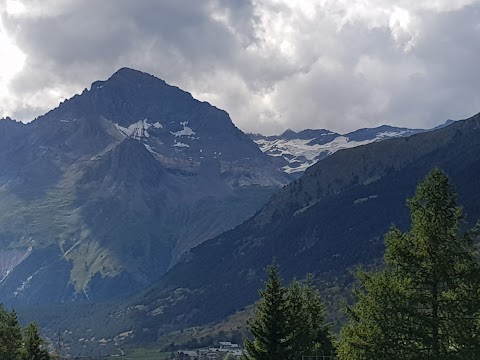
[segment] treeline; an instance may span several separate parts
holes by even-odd
[[[404,233],[392,226],[385,239],[386,249],[382,265],[375,271],[358,270],[357,276],[358,282],[353,291],[354,303],[344,309],[348,320],[341,330],[340,338],[334,339],[325,320],[325,310],[318,293],[309,280],[302,283],[295,281],[287,288],[283,286],[275,264],[267,269],[268,280],[257,304],[254,317],[248,324],[252,337],[245,342],[246,353],[244,358],[250,360],[299,359],[310,356],[327,356],[341,360],[468,360],[480,359],[480,266],[478,252],[473,243],[479,227],[465,231],[461,207],[457,206],[455,192],[446,175],[440,169],[434,169],[417,188],[414,198],[407,200],[411,215],[411,229]]]
[[[13,311],[8,311],[0,304],[0,359],[5,360],[50,360],[51,358],[47,350],[44,348],[45,342],[40,336],[39,329],[36,323],[31,323],[24,328],[22,328],[19,324],[16,313]]]

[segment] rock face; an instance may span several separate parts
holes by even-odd
[[[26,125],[6,118],[0,122],[0,302],[18,304],[90,299],[108,299],[130,293],[155,281],[190,248],[240,223],[258,210],[275,190],[289,181],[276,162],[261,152],[251,139],[234,126],[227,113],[206,103],[195,100],[191,95],[148,74],[124,67],[106,81],[93,82],[91,89],[64,102],[57,108]]]
[[[428,131],[423,129],[416,129],[400,128],[383,125],[375,128],[366,128],[357,130],[343,135],[323,129],[319,129],[313,130],[309,129],[298,132],[291,130],[287,130],[283,134],[276,136],[264,136],[260,134],[249,134],[252,138],[259,146],[264,153],[276,158],[283,163],[283,168],[286,173],[299,176],[310,166],[340,150],[359,146],[392,138],[405,137]],[[452,124],[450,120],[434,129],[436,129]]]

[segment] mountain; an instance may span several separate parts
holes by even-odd
[[[408,229],[410,221],[405,199],[413,195],[417,185],[435,165],[445,170],[458,192],[458,201],[464,208],[469,224],[475,223],[480,216],[480,194],[477,180],[480,174],[480,114],[471,118],[434,131],[372,143],[364,146],[339,151],[307,169],[302,177],[283,188],[254,216],[239,226],[193,248],[183,260],[165,274],[159,282],[144,293],[131,300],[118,314],[129,319],[122,331],[132,331],[132,336],[148,341],[155,341],[157,337],[170,331],[220,320],[257,300],[265,268],[275,257],[285,280],[302,277],[307,273],[313,273],[321,280],[330,279],[337,288],[341,289],[348,285],[341,279],[345,273],[359,264],[370,264],[382,256],[383,248],[383,237],[393,222],[402,230]]]
[[[254,142],[234,125],[226,112],[193,98],[190,94],[146,73],[124,67],[105,81],[95,81],[90,88],[62,103],[55,109],[27,124],[4,118],[0,124],[0,303],[17,304],[64,302],[74,300],[107,300],[134,292],[156,281],[192,247],[240,223],[255,213],[276,189],[289,181],[275,160],[262,153]]]
[[[278,159],[283,162],[283,168],[286,173],[299,175],[305,171],[308,167],[323,159],[339,150],[355,147],[392,138],[405,137],[424,132],[429,131],[424,129],[413,129],[394,127],[385,125],[374,128],[363,128],[343,135],[324,129],[309,129],[298,132],[288,129],[283,134],[274,136],[266,136],[259,134],[250,134],[251,138],[257,143],[262,151],[267,154]],[[450,120],[445,123],[433,129],[436,129],[449,125],[454,121]]]

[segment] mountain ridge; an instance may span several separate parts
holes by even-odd
[[[447,122],[432,129],[414,129],[384,125],[373,128],[362,128],[345,134],[341,134],[324,129],[308,129],[297,132],[288,129],[280,135],[266,136],[259,134],[250,134],[251,137],[257,144],[263,152],[271,156],[279,159],[283,164],[283,168],[286,173],[298,175],[302,173],[309,167],[339,150],[349,148],[365,145],[369,143],[399,137],[404,137],[441,128],[450,125],[454,121],[448,120]]]

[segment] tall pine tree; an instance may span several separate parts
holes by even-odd
[[[313,283],[313,278],[311,275],[307,275],[304,286],[305,307],[308,315],[308,322],[311,348],[309,354],[321,357],[320,356],[335,356],[335,349],[332,337],[331,328],[331,324],[325,323],[326,313],[325,307],[318,290]],[[301,355],[309,355],[305,353]]]
[[[301,359],[302,354],[306,355],[311,353],[312,347],[311,321],[305,300],[305,290],[304,285],[294,279],[287,291],[287,322],[285,325],[288,330],[288,337],[289,341],[288,348],[288,360]]]
[[[288,353],[289,359],[300,359],[304,356],[320,356],[324,355],[328,356],[333,355],[334,350],[329,325],[325,323],[325,318],[326,312],[318,291],[313,284],[310,274],[304,282],[293,281],[287,291],[287,323],[289,344]]]
[[[357,275],[360,285],[354,289],[354,295],[357,301],[355,306],[345,309],[350,322],[343,326],[341,332],[342,340],[338,350],[339,358],[343,360],[397,360],[412,359],[411,355],[415,353],[416,345],[408,341],[408,328],[401,328],[408,325],[411,321],[408,311],[409,283],[404,281],[404,279],[397,277],[386,271],[380,271],[373,274],[359,269]]]
[[[22,356],[22,360],[49,360],[50,358],[47,350],[43,348],[45,341],[41,337],[39,331],[38,325],[34,322],[28,325],[24,330],[24,335]]]
[[[13,311],[9,312],[0,304],[0,359],[5,360],[18,360],[20,359],[22,344],[22,335],[21,328],[18,322],[16,313]]]
[[[42,347],[46,343],[40,336],[38,327],[36,323],[31,323],[24,329],[22,335],[22,329],[18,321],[16,313],[13,311],[7,311],[0,303],[0,360],[50,360],[50,356],[47,350]]]
[[[278,274],[277,265],[272,265],[267,269],[268,279],[264,290],[260,291],[261,299],[256,303],[255,315],[252,321],[247,322],[254,339],[245,341],[246,353],[245,358],[252,360],[274,359],[291,360],[300,359],[304,356],[333,355],[333,347],[329,325],[324,324],[325,316],[325,310],[318,291],[313,285],[310,276],[304,283],[294,280],[287,289],[283,286]]]
[[[415,196],[407,202],[410,209],[412,223],[410,231],[403,233],[393,226],[386,238],[386,250],[384,258],[384,269],[375,273],[360,273],[360,287],[356,292],[357,303],[346,312],[350,320],[342,330],[342,340],[339,352],[340,360],[384,359],[453,360],[471,360],[480,358],[480,268],[477,255],[472,241],[476,231],[461,232],[462,213],[456,202],[456,195],[446,175],[440,169],[434,169],[417,188]]]
[[[245,357],[250,360],[270,360],[287,359],[288,337],[286,324],[287,316],[287,312],[286,291],[282,284],[276,263],[267,268],[268,279],[265,285],[265,289],[260,292],[261,298],[256,305],[254,320],[248,322],[249,329],[254,338],[253,340],[246,339],[245,346],[247,353]]]

